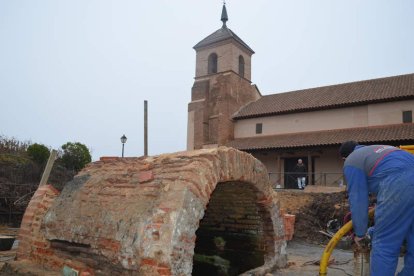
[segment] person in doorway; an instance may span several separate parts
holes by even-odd
[[[347,188],[355,236],[354,240],[359,245],[367,234],[368,218],[369,192],[377,195],[377,204],[375,208],[375,226],[372,233],[371,270],[371,276],[386,275],[395,275],[401,245],[406,238],[407,244],[407,253],[404,260],[404,268],[398,275],[402,276],[414,274],[414,155],[393,146],[379,145],[362,146],[354,141],[343,142],[340,148],[340,154],[345,161],[343,171],[348,184]]]
[[[306,185],[306,168],[302,161],[302,159],[298,159],[298,161],[294,168],[295,175],[297,180],[298,188],[300,189],[304,189]]]

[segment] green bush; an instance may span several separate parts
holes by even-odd
[[[68,169],[69,169],[73,170],[77,172],[84,168],[87,164],[91,162],[91,155],[89,150],[85,145],[78,142],[73,143],[69,142],[61,146],[63,153],[61,159],[64,166]]]
[[[35,144],[30,145],[27,149],[27,153],[28,155],[33,161],[42,166],[46,163],[49,157],[50,153],[49,149],[44,145],[35,143]]]

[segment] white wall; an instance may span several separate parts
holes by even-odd
[[[327,130],[358,127],[375,126],[389,124],[395,124],[402,123],[402,111],[414,110],[414,100],[408,100],[404,101],[373,104],[361,106],[318,111],[279,115],[247,119],[237,120],[235,124],[235,138],[262,136],[302,132]],[[257,123],[263,123],[262,134],[255,134]]]

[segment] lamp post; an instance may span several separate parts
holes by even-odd
[[[124,156],[124,144],[125,144],[127,140],[127,136],[126,138],[125,134],[119,139],[121,139],[122,147],[122,159]]]

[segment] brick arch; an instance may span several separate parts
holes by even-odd
[[[266,265],[265,260],[268,260],[267,269],[271,271],[272,260],[277,254],[275,251],[275,235],[273,225],[272,218],[267,205],[259,200],[264,197],[261,192],[252,184],[248,182],[232,181],[219,182],[211,195],[203,217],[196,232],[196,241],[194,250],[193,267],[192,275],[214,275],[219,274],[218,270],[225,271],[230,275],[234,275],[253,270],[259,270],[263,272]],[[223,265],[219,268],[208,262],[213,260],[216,262],[221,261]]]
[[[35,240],[43,240],[42,250],[36,250],[28,258],[47,266],[61,269],[64,264],[79,271],[93,272],[99,270],[114,274],[135,273],[142,275],[191,275],[196,236],[196,231],[207,207],[211,196],[219,183],[233,182],[254,187],[257,205],[267,213],[267,250],[263,267],[257,269],[263,273],[278,265],[284,265],[286,259],[283,223],[279,213],[279,205],[277,197],[269,184],[265,166],[250,155],[231,148],[219,148],[184,152],[144,158],[112,158],[93,163],[83,170],[72,182],[67,184],[61,194],[54,200],[43,219],[42,225],[35,236],[25,238],[24,243],[32,244],[35,249]]]
[[[251,185],[256,191],[256,203],[263,209],[267,211],[267,223],[271,223],[267,228],[266,233],[267,251],[265,257],[265,262],[264,266],[258,269],[262,271],[268,271],[278,265],[283,264],[285,257],[283,253],[285,244],[284,239],[283,225],[280,218],[278,201],[276,194],[269,183],[267,171],[262,163],[249,154],[234,149],[221,147],[220,148],[211,150],[201,150],[188,153],[191,161],[183,167],[177,167],[176,174],[181,176],[181,180],[185,185],[184,190],[188,191],[186,202],[188,202],[187,208],[180,209],[174,225],[173,233],[179,233],[179,235],[174,237],[171,250],[172,255],[171,264],[173,271],[187,275],[191,275],[192,255],[179,254],[182,248],[187,248],[190,253],[194,250],[195,233],[203,216],[211,196],[216,187],[219,183],[236,182],[241,185]],[[164,202],[174,202],[175,197],[174,193],[165,194]],[[197,210],[193,214],[190,210]]]

